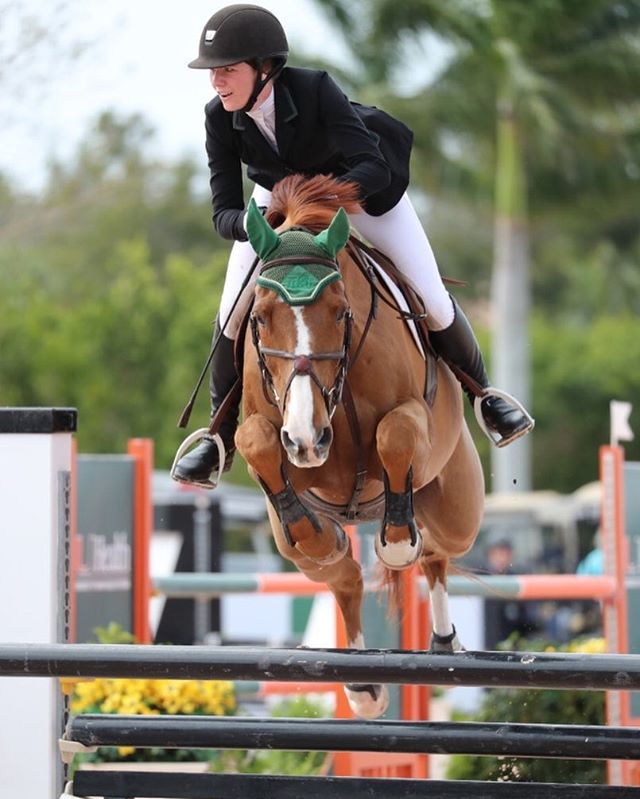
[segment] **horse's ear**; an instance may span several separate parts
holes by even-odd
[[[249,241],[261,260],[265,260],[273,251],[279,243],[280,239],[278,235],[271,227],[265,219],[253,198],[251,198],[248,207],[246,221],[246,229]]]
[[[327,229],[315,236],[315,240],[331,257],[335,257],[340,250],[344,247],[348,240],[350,232],[350,225],[348,215],[342,206],[341,206]]]

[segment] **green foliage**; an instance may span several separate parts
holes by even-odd
[[[479,712],[473,717],[473,721],[482,721],[508,723],[600,725],[604,723],[604,692],[501,689],[489,689]],[[605,765],[604,761],[538,758],[469,756],[455,755],[451,759],[447,772],[447,779],[522,782],[541,782],[602,784],[606,782]]]
[[[174,426],[208,352],[214,318],[223,281],[227,251],[210,230],[208,201],[198,198],[190,187],[195,167],[184,164],[160,165],[143,158],[146,127],[137,117],[122,122],[104,114],[70,166],[53,165],[45,196],[16,202],[0,230],[0,267],[4,290],[0,297],[0,403],[7,405],[71,405],[79,408],[79,447],[85,451],[105,452],[122,451],[129,436],[147,436],[155,439],[157,466],[168,468],[183,433]],[[198,411],[208,418],[204,396]]]
[[[560,491],[570,491],[597,477],[597,445],[607,443],[609,436],[609,400],[638,397],[640,390],[640,375],[629,366],[640,358],[640,343],[637,315],[626,313],[617,316],[598,316],[588,324],[552,322],[537,314],[532,324],[534,401],[533,412],[537,421],[536,432],[532,439],[537,482],[542,488],[551,486]],[[627,459],[640,459],[640,447],[638,441],[625,444]],[[631,419],[632,428],[639,429],[637,408]]]
[[[599,725],[605,724],[605,693],[597,691],[567,691],[499,688],[487,690],[478,712],[473,717],[472,721],[505,723]],[[483,780],[509,782],[540,782],[602,784],[606,783],[606,762],[599,760],[585,760],[455,755],[450,760],[447,772],[448,779],[469,780]],[[565,647],[571,651],[600,652],[602,642],[599,638],[575,641]],[[518,651],[545,651],[550,648],[546,642],[521,639],[517,643]]]
[[[136,643],[136,639],[134,635],[126,630],[119,624],[115,622],[111,622],[105,627],[97,627],[92,630],[99,644],[131,644]]]
[[[309,776],[321,773],[328,757],[327,753],[319,752],[268,750],[229,750],[216,752],[210,762],[211,770],[215,772],[288,775],[297,776]]]
[[[488,689],[479,711],[472,719],[478,721],[502,721],[508,723],[601,725],[605,723],[604,692],[515,689]],[[483,779],[516,782],[521,781],[544,782],[580,782],[600,784],[605,782],[605,764],[601,761],[556,760],[528,758],[491,758],[471,756],[455,756],[451,760],[447,775],[452,779]],[[544,652],[555,650],[551,643],[542,639],[527,639],[515,634],[499,647],[511,651]],[[594,654],[606,651],[604,638],[577,638],[560,648],[564,651]]]
[[[328,756],[326,752],[307,751],[247,750],[229,750],[218,752],[211,762],[211,771],[297,775],[301,776],[325,773]],[[323,702],[311,699],[303,695],[284,699],[272,708],[270,716],[281,718],[319,718],[326,717],[328,712]]]

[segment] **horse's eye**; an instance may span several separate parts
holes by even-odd
[[[342,322],[345,318],[347,314],[347,308],[341,308],[337,313],[336,318],[336,322],[338,323]]]
[[[266,324],[266,319],[264,315],[255,312],[253,316],[258,325],[263,326]]]

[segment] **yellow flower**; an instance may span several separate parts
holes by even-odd
[[[572,642],[569,647],[569,651],[578,653],[593,654],[601,654],[607,652],[607,646],[605,638],[590,638],[588,639],[581,639]]]
[[[95,712],[148,715],[169,714],[191,714],[200,713],[212,715],[222,715],[234,712],[236,707],[234,687],[233,683],[228,681],[119,679],[97,679],[90,682],[77,684],[71,704],[71,711],[76,714],[91,710]]]

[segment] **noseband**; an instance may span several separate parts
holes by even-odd
[[[260,342],[257,318],[252,314],[250,318],[252,340],[257,353],[265,397],[269,403],[278,408],[284,417],[289,393],[294,378],[298,376],[308,376],[316,384],[322,396],[329,419],[331,419],[341,399],[348,366],[353,317],[350,309],[346,312],[344,320],[345,324],[342,349],[336,351],[299,354],[286,350],[266,347]],[[293,367],[286,383],[282,399],[282,407],[280,407],[280,397],[275,387],[274,381],[264,357],[273,357],[293,361]],[[333,360],[338,362],[336,377],[331,387],[327,388],[321,381],[313,367],[313,361]]]

